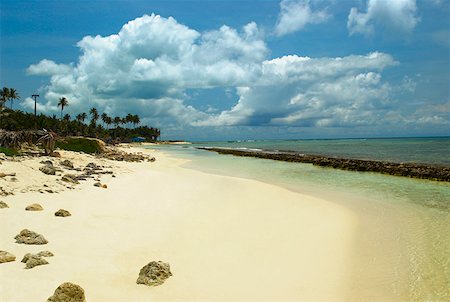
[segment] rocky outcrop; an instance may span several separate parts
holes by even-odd
[[[47,302],[86,302],[85,294],[83,289],[78,285],[68,282],[62,284],[57,288],[52,296],[48,298]]]
[[[25,267],[26,269],[30,269],[40,265],[44,265],[48,264],[48,261],[43,258],[45,257],[38,254],[35,254],[27,253],[23,258],[21,262],[24,263],[25,263]]]
[[[160,261],[152,261],[143,267],[140,271],[139,276],[137,280],[137,284],[144,284],[150,286],[157,286],[163,284],[168,277],[172,276],[170,269],[170,264]]]
[[[6,202],[0,201],[0,209],[3,208],[9,208],[8,204],[4,203]]]
[[[145,161],[154,162],[156,158],[148,156],[141,153],[129,153],[118,150],[114,148],[110,148],[105,150],[105,152],[99,155],[100,157],[109,159],[110,160],[118,161],[135,162],[140,162]]]
[[[74,167],[73,162],[72,162],[69,160],[64,160],[60,162],[60,166],[61,165],[68,168],[73,169]]]
[[[15,261],[16,257],[12,254],[8,252],[0,250],[0,263],[3,263]]]
[[[43,209],[43,208],[40,204],[36,203],[28,205],[25,209],[27,211],[42,211]]]
[[[310,163],[317,166],[328,167],[345,170],[365,172],[374,172],[398,176],[402,176],[440,181],[450,182],[450,166],[427,165],[423,164],[407,163],[399,163],[379,161],[329,157],[317,155],[309,155],[292,152],[255,151],[217,148],[197,148],[216,152],[220,154],[226,154],[247,157],[252,157],[282,161],[291,162]]]
[[[46,165],[39,168],[39,170],[43,173],[49,175],[55,175],[56,173],[56,169],[52,166]]]
[[[66,182],[74,184],[79,184],[79,182],[76,175],[71,174],[67,174],[63,176],[62,177],[61,179]]]
[[[66,217],[71,216],[71,213],[68,211],[63,209],[59,209],[54,215],[58,217]]]
[[[48,242],[44,237],[44,236],[35,232],[31,231],[27,229],[25,229],[13,238],[16,239],[16,243],[22,244],[37,245],[47,244]]]

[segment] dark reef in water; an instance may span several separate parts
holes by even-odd
[[[335,168],[344,170],[370,172],[376,172],[386,174],[416,178],[450,182],[450,166],[431,165],[411,163],[399,163],[380,161],[330,157],[318,155],[307,155],[294,152],[280,151],[267,151],[243,150],[220,148],[206,148],[202,147],[198,149],[216,152],[220,154],[226,154],[238,156],[259,158],[290,162],[311,163],[318,166]]]

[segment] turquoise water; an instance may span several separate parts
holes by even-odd
[[[294,151],[309,154],[334,156],[352,158],[363,159],[382,160],[396,162],[404,162],[427,163],[450,165],[450,137],[443,138],[402,138],[380,139],[349,139],[327,140],[270,140],[218,142],[195,143],[194,146],[258,149],[269,150]]]
[[[184,167],[210,173],[253,179],[281,186],[291,190],[329,200],[345,207],[357,215],[360,221],[359,234],[355,240],[353,290],[360,296],[366,297],[365,301],[378,301],[377,294],[391,297],[391,301],[450,301],[450,183],[399,177],[374,173],[352,172],[314,166],[310,164],[281,162],[269,160],[221,155],[212,152],[194,149],[198,146],[214,146],[240,148],[291,150],[300,146],[305,153],[323,154],[387,160],[412,161],[445,164],[449,162],[446,150],[450,140],[446,139],[420,139],[313,141],[291,141],[227,142],[186,145],[167,145],[151,147],[163,150],[170,155],[191,160]],[[376,145],[375,151],[368,147]],[[422,150],[415,155],[414,150]],[[388,146],[390,141],[394,146]]]

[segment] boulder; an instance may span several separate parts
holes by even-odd
[[[48,166],[53,166],[53,162],[49,160],[44,160],[46,161],[41,161],[40,163],[45,165]]]
[[[48,251],[42,251],[37,254],[37,255],[41,257],[52,257],[55,255],[52,252]]]
[[[56,169],[52,166],[46,165],[44,166],[39,168],[40,171],[45,174],[50,175],[55,175],[56,171]]]
[[[25,229],[13,238],[16,239],[16,243],[23,244],[38,245],[47,244],[48,242],[44,237],[44,236],[35,232],[31,231],[27,229]]]
[[[73,169],[74,167],[73,162],[72,162],[69,160],[64,160],[60,162],[61,165],[66,167],[69,168]]]
[[[15,261],[16,257],[12,254],[8,252],[0,250],[0,263],[4,263],[8,262]]]
[[[48,264],[48,261],[43,258],[43,257],[36,254],[27,253],[24,257],[21,262],[26,264],[25,269],[30,269],[36,267],[34,266],[44,265]]]
[[[144,266],[140,271],[139,276],[137,280],[137,284],[144,284],[150,286],[157,286],[163,284],[168,277],[172,276],[170,269],[170,265],[161,261],[152,261]]]
[[[102,184],[99,182],[97,182],[93,184],[95,185],[93,186],[98,187],[102,187]]]
[[[63,209],[59,209],[54,215],[60,217],[66,217],[71,216],[71,213],[68,211]]]
[[[9,207],[5,202],[1,201],[0,202],[0,209],[3,208],[9,208]]]
[[[43,207],[39,204],[36,203],[28,205],[25,209],[27,211],[42,211],[43,209]]]
[[[62,175],[62,179],[63,181],[75,184],[79,184],[79,181],[77,180],[77,176],[72,174],[67,174],[63,176]]]
[[[62,284],[57,288],[52,296],[48,298],[47,302],[86,302],[84,290],[78,285],[68,282]]]

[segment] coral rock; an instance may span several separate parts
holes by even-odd
[[[24,257],[21,262],[25,263],[26,264],[25,268],[28,269],[34,268],[35,266],[44,265],[48,264],[48,263],[43,257],[38,255],[39,254],[33,254],[27,253]]]
[[[28,244],[33,245],[38,245],[47,244],[48,242],[42,235],[24,228],[19,234],[14,237],[15,240],[16,238],[16,243]]]
[[[25,209],[25,210],[30,211],[42,211],[43,209],[43,208],[40,204],[34,203],[35,204],[28,205]]]
[[[75,184],[79,184],[79,180],[78,182],[77,177],[76,175],[68,174],[67,174],[62,177],[62,179],[63,181]]]
[[[48,165],[44,166],[38,169],[43,173],[49,175],[54,175],[56,174],[56,170],[53,166],[49,166]]]
[[[9,207],[5,202],[1,201],[0,202],[0,208],[9,208]]]
[[[153,261],[144,266],[140,271],[139,276],[137,280],[137,284],[144,284],[150,286],[157,286],[163,284],[168,277],[172,276],[170,269],[170,265],[161,261]]]
[[[5,251],[0,251],[0,263],[4,263],[8,262],[15,261],[16,257],[12,254]]]
[[[69,160],[64,160],[60,162],[61,165],[66,167],[71,168],[73,169],[74,167],[73,162],[72,162]]]
[[[52,296],[48,298],[47,302],[86,302],[84,290],[78,285],[68,282],[62,284],[57,288]]]
[[[68,211],[63,209],[59,209],[54,215],[60,217],[66,217],[71,216],[71,213]]]

